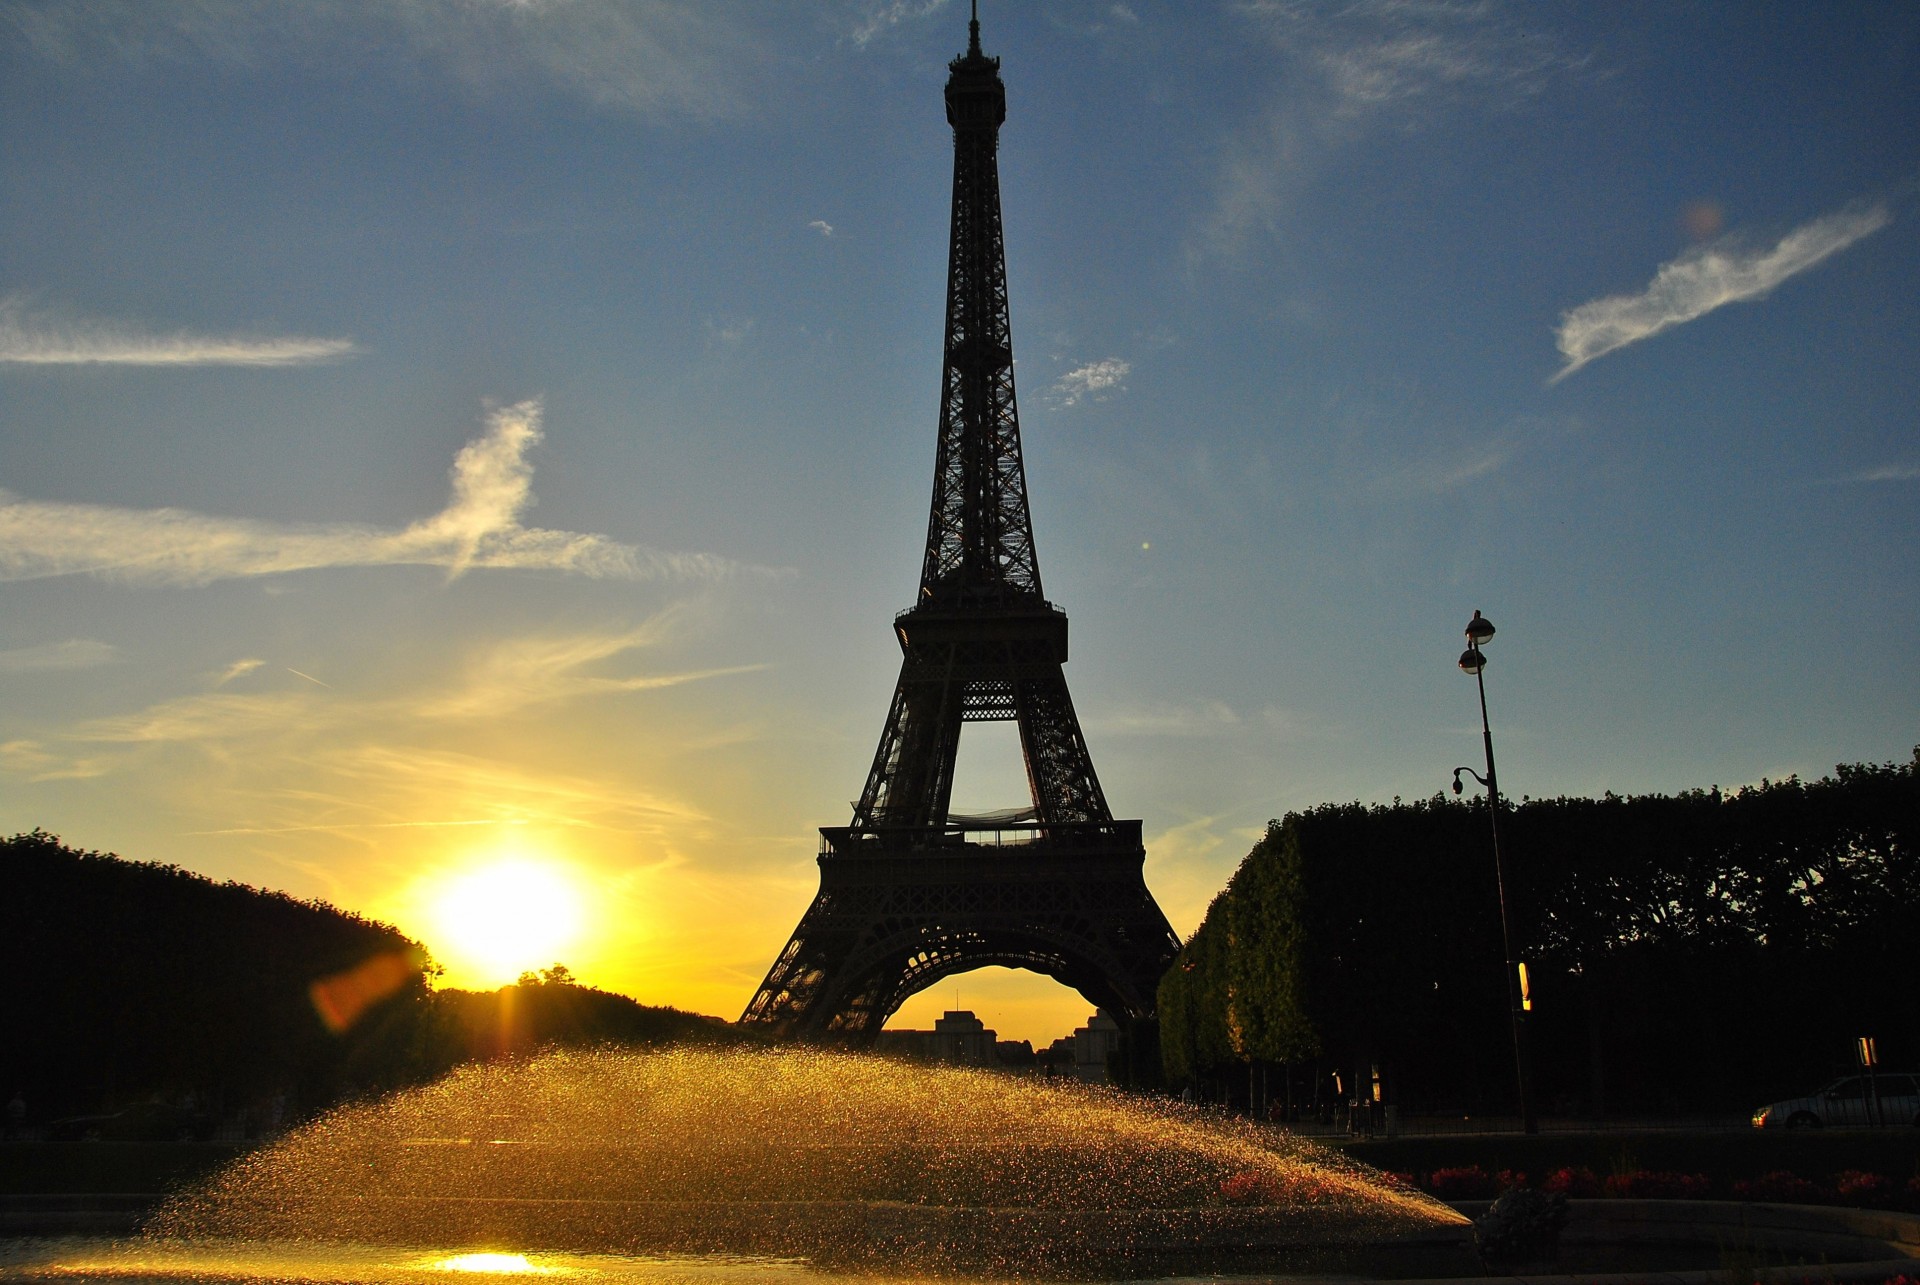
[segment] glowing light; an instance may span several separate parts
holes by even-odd
[[[427,894],[432,931],[426,945],[446,965],[453,984],[498,985],[511,982],[522,972],[562,962],[567,951],[581,941],[585,924],[584,899],[577,877],[561,862],[510,856],[435,882]]]
[[[432,1265],[435,1270],[451,1272],[480,1273],[506,1275],[553,1275],[557,1269],[534,1264],[523,1254],[484,1252],[459,1255],[437,1261]]]

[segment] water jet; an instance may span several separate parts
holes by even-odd
[[[795,1271],[1088,1278],[1198,1272],[1389,1268],[1395,1257],[1450,1249],[1467,1269],[1465,1219],[1447,1207],[1302,1140],[1198,1109],[1070,1083],[897,1062],[875,1057],[788,1048],[750,1051],[572,1052],[466,1067],[431,1085],[336,1110],[253,1154],[161,1208],[143,1237],[89,1263],[94,1278],[396,1280],[460,1270],[455,1260],[558,1271],[680,1276]]]

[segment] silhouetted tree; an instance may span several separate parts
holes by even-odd
[[[1526,800],[1504,814],[1510,900],[1536,1003],[1530,1020],[1537,1088],[1549,1105],[1730,1109],[1799,1089],[1843,1066],[1855,1036],[1875,1033],[1885,1058],[1920,1061],[1920,994],[1912,985],[1912,943],[1920,938],[1920,748],[1910,764],[1842,766],[1829,778],[1634,798]],[[1412,803],[1327,805],[1275,821],[1243,862],[1160,987],[1167,1077],[1176,1085],[1251,1062],[1298,1063],[1317,1058],[1355,1069],[1381,1064],[1392,1094],[1408,1106],[1483,1109],[1510,1103],[1512,1076],[1498,916],[1484,802],[1435,799]]]
[[[182,869],[69,848],[37,830],[0,843],[0,1093],[21,1092],[37,1119],[96,1111],[150,1098],[193,1098],[210,1112],[231,1115],[278,1100],[297,1113],[436,1077],[464,1060],[577,1044],[643,1045],[742,1038],[726,1023],[577,985],[561,963],[492,994],[431,989],[432,967],[421,947],[393,928],[319,902],[209,879]]]
[[[420,956],[419,947],[396,930],[325,905],[231,883],[218,883],[173,866],[123,861],[114,855],[68,849],[50,834],[37,831],[0,842],[0,936],[0,1029],[6,1032],[0,1077],[25,1091],[37,1114],[98,1108],[156,1095],[185,1096],[228,1110],[273,1094],[311,1105],[405,1079],[410,1012],[428,994],[419,967],[406,968],[382,1003],[369,1006],[351,1029],[331,1033],[316,1012],[310,987],[318,980],[353,969],[376,956]]]

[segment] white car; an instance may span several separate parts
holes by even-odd
[[[1769,1104],[1756,1110],[1751,1119],[1756,1128],[1885,1127],[1920,1127],[1920,1096],[1913,1073],[1874,1073],[1871,1082],[1866,1074],[1840,1079],[1814,1095]]]

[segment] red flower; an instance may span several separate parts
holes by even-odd
[[[1457,1200],[1490,1198],[1496,1194],[1495,1181],[1478,1166],[1436,1169],[1430,1176],[1428,1185],[1433,1194],[1443,1199]]]
[[[1581,1167],[1563,1167],[1550,1174],[1543,1184],[1545,1192],[1563,1194],[1571,1198],[1585,1199],[1598,1197],[1604,1193],[1600,1178],[1589,1168]]]

